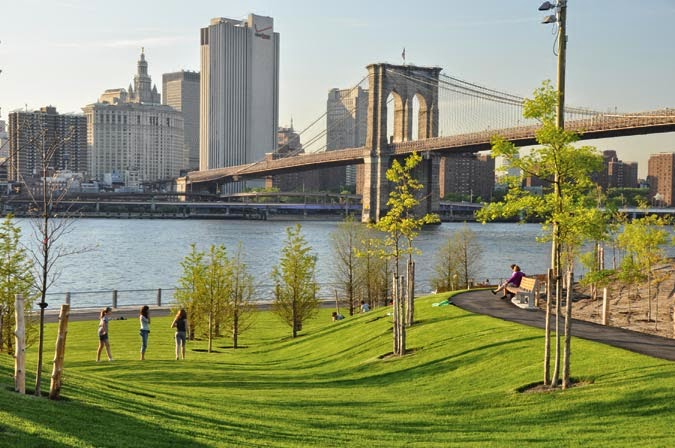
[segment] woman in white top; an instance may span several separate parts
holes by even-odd
[[[149,307],[146,305],[141,308],[139,315],[140,325],[141,346],[140,359],[143,360],[145,359],[145,353],[147,348],[148,338],[150,332],[150,328]]]

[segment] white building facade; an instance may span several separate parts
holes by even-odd
[[[147,74],[147,63],[142,52],[138,65],[138,73],[134,79],[135,86],[128,92],[123,89],[107,89],[97,103],[88,105],[83,108],[87,121],[87,143],[90,150],[90,173],[93,179],[102,180],[108,173],[118,173],[137,182],[147,182],[164,181],[178,177],[183,166],[184,152],[184,125],[182,113],[169,106],[159,104],[160,97]]]
[[[213,18],[209,26],[201,29],[200,142],[200,171],[250,163],[264,159],[266,153],[276,152],[277,142],[279,83],[279,34],[273,31],[273,18],[251,14],[244,20]],[[233,187],[235,191],[243,187]]]

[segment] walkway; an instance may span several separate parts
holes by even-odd
[[[572,336],[599,342],[657,358],[675,361],[675,340],[619,328],[606,326],[581,320],[573,319],[572,326]],[[460,294],[452,298],[452,303],[461,308],[474,313],[492,316],[501,319],[539,328],[545,328],[545,312],[541,310],[530,311],[519,308],[508,301],[502,300],[497,296],[491,294],[489,290],[478,290]]]

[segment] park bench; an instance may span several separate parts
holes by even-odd
[[[521,308],[532,309],[536,309],[535,302],[535,297],[539,290],[537,279],[532,277],[522,277],[521,282],[519,287],[506,286],[506,289],[509,293],[516,294],[512,302]]]

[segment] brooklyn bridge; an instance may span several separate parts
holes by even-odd
[[[270,153],[263,159],[247,164],[203,171],[193,171],[178,180],[178,191],[218,190],[218,186],[231,182],[333,166],[363,165],[362,218],[363,222],[376,221],[385,212],[388,195],[386,172],[394,159],[403,158],[414,151],[423,155],[423,163],[417,167],[417,175],[425,186],[423,205],[428,212],[437,212],[440,208],[438,176],[441,156],[489,150],[493,136],[500,136],[520,147],[536,145],[535,134],[539,124],[522,117],[523,97],[492,89],[442,74],[442,68],[378,63],[369,65],[367,75],[355,88],[367,81],[368,97],[366,143],[363,147],[297,154]],[[601,112],[579,107],[565,107],[565,129],[580,132],[581,139],[594,139],[671,132],[675,131],[675,108],[629,113],[615,111]],[[388,129],[388,109],[393,104],[393,129]]]

